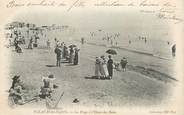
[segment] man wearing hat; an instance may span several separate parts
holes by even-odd
[[[56,54],[56,66],[59,66],[60,68],[61,58],[61,54],[62,52],[60,48],[59,50],[59,46],[56,46],[55,50],[54,50]]]
[[[109,79],[112,79],[113,73],[113,61],[111,57],[111,55],[107,56],[109,57],[109,59],[107,63],[107,66],[109,75]]]

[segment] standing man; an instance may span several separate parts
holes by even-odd
[[[56,56],[56,61],[57,59],[56,64],[57,68],[59,66],[60,68],[61,58],[61,53],[62,51],[58,48],[60,47],[56,46],[55,50]]]
[[[175,43],[172,47],[172,56],[175,57],[176,55],[176,45]]]
[[[112,79],[113,73],[113,60],[111,59],[111,55],[108,56],[109,59],[107,63],[107,67],[109,75],[109,78]]]

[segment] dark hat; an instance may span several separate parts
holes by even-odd
[[[47,77],[50,78],[48,79],[55,80],[55,78],[53,74],[51,74]]]
[[[101,58],[104,58],[106,56],[102,55]]]
[[[16,80],[20,78],[20,75],[16,75],[11,79]]]
[[[76,97],[73,101],[73,103],[78,103],[79,101]]]

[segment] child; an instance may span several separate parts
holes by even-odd
[[[126,58],[124,56],[120,63],[124,73],[126,71],[126,67],[127,63],[128,63]]]

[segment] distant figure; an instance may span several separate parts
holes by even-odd
[[[100,74],[100,69],[101,65],[100,67],[101,62],[99,57],[96,57],[95,68],[95,76],[99,78],[97,79],[100,79],[101,73]]]
[[[126,67],[127,63],[128,63],[126,58],[124,56],[120,63],[124,73],[126,71]]]
[[[145,36],[145,43],[147,43],[147,40]]]
[[[75,47],[75,52],[74,61],[74,65],[78,65],[78,53],[80,49],[76,48]]]
[[[23,53],[21,48],[18,44],[17,46],[16,51],[18,53]]]
[[[50,48],[50,40],[48,38],[47,43],[47,48]]]
[[[57,46],[54,51],[55,51],[56,55],[56,66],[59,66],[60,68],[61,58],[61,52],[62,52],[59,48],[58,46]]]
[[[15,51],[18,53],[22,53],[22,50],[18,43],[18,42],[15,38],[14,43],[15,47]]]
[[[69,61],[69,51],[67,47],[66,46],[65,53],[65,57],[66,61]]]
[[[66,58],[66,51],[67,47],[65,43],[63,47],[63,58]]]
[[[115,70],[120,71],[120,63],[116,62],[114,62],[114,69],[117,69]]]
[[[18,46],[18,41],[16,37],[14,40],[15,51],[16,50]]]
[[[175,57],[176,55],[176,45],[175,43],[172,47],[172,56]]]
[[[129,44],[131,44],[131,40],[129,40]]]
[[[168,40],[167,44],[169,45],[170,43]]]
[[[64,43],[63,41],[60,45],[60,47],[62,51],[62,58],[64,58],[64,50],[63,52],[64,47]]]
[[[69,62],[69,63],[73,63],[74,57],[74,50],[72,46],[70,49]]]
[[[116,47],[118,45],[117,41],[116,43]]]
[[[107,63],[108,72],[109,74],[109,78],[112,79],[113,73],[113,60],[111,59],[111,55],[107,56],[109,57],[109,59]]]
[[[31,38],[28,45],[28,49],[33,49],[33,38],[31,36]]]
[[[110,45],[113,45],[113,41],[112,38],[110,43],[112,44]]]
[[[84,42],[84,38],[81,38],[81,43],[84,44],[85,40]]]

